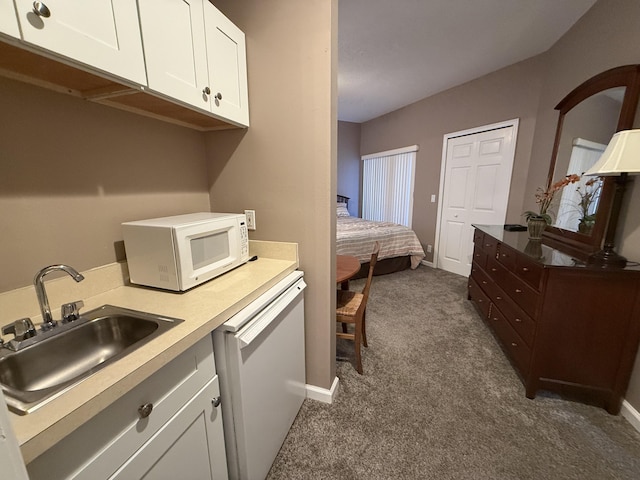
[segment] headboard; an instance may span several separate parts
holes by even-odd
[[[350,197],[345,196],[337,194],[337,203],[344,203],[348,205],[348,200],[349,202]]]

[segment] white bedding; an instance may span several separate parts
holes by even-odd
[[[424,251],[415,233],[407,227],[393,223],[383,222],[375,222],[349,216],[337,216],[337,235],[336,254],[341,255],[351,255],[357,257],[361,263],[369,262],[375,241],[380,242],[380,250],[377,260],[402,256],[411,256],[411,269],[416,268],[425,256]]]

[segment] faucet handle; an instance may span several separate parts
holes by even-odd
[[[33,323],[29,318],[22,318],[2,327],[2,335],[13,334],[14,336],[14,341],[22,341],[29,338],[33,337],[37,333]]]
[[[74,302],[64,304],[61,306],[62,322],[65,323],[71,322],[78,319],[80,315],[79,309],[85,306],[83,300],[79,300]]]

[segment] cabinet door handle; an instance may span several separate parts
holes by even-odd
[[[210,95],[211,93],[211,91],[209,87],[208,86],[203,89],[203,94],[206,95]]]
[[[51,13],[48,7],[43,3],[38,1],[34,1],[32,5],[33,5],[33,11],[37,16],[46,18],[50,17]]]
[[[141,405],[138,409],[138,413],[141,419],[147,418],[151,413],[153,409],[153,404],[151,403],[147,403],[143,405]]]
[[[221,93],[219,91],[218,93],[214,95],[214,98],[218,100],[222,100],[222,98],[223,98]]]
[[[217,408],[221,403],[221,397],[219,396],[217,397],[212,398],[212,404],[214,408]]]

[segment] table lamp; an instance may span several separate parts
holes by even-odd
[[[626,267],[627,259],[614,251],[617,224],[628,175],[640,173],[640,129],[621,131],[613,135],[612,139],[599,159],[584,175],[589,176],[616,176],[614,196],[606,232],[603,249],[591,255],[588,260],[588,264],[604,267]]]

